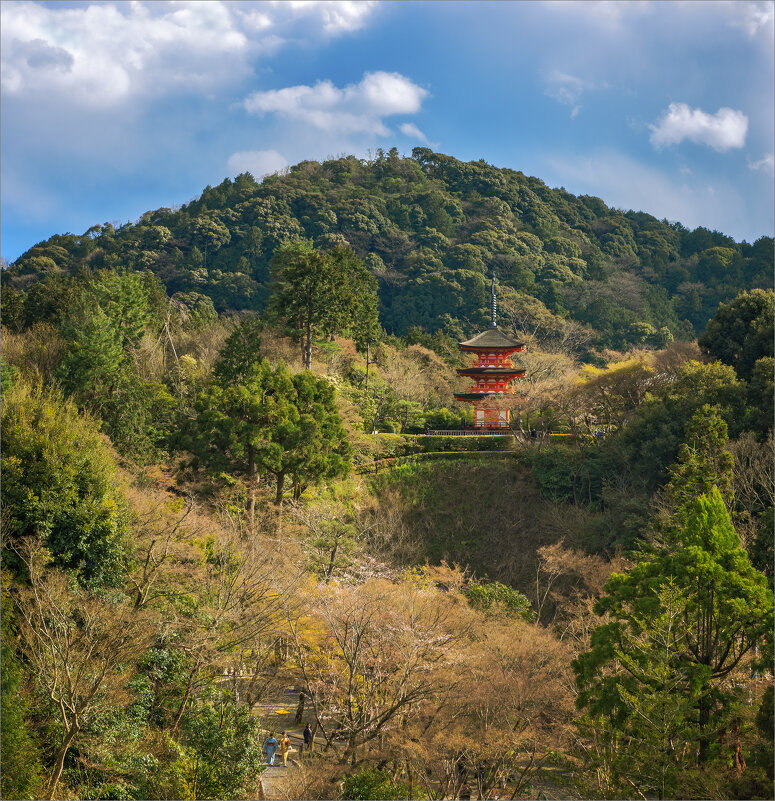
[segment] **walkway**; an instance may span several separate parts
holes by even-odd
[[[288,767],[283,767],[279,749],[275,758],[275,764],[264,771],[259,780],[257,798],[263,800],[285,799],[287,795],[283,792],[285,781],[292,771],[298,770],[304,725],[307,721],[314,722],[307,714],[300,725],[294,722],[299,699],[299,692],[296,686],[290,685],[275,693],[272,698],[255,706],[253,713],[260,720],[262,735],[262,743],[273,731],[278,741],[282,731],[286,731],[291,740],[291,751],[288,758]]]

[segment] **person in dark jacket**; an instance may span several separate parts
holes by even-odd
[[[312,750],[313,733],[311,727],[310,723],[307,723],[305,728],[303,732],[303,738],[305,750],[310,751]]]

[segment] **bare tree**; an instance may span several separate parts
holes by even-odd
[[[48,569],[49,554],[38,542],[27,542],[19,552],[28,572],[29,586],[16,588],[15,601],[18,612],[20,649],[32,667],[37,681],[59,713],[62,724],[62,736],[57,746],[53,768],[46,787],[47,798],[54,798],[67,752],[78,736],[98,712],[116,707],[129,698],[127,683],[136,660],[149,645],[153,632],[149,613],[139,611],[130,604],[114,603],[87,591],[72,589],[65,573]]]
[[[410,580],[396,584],[383,580],[373,579],[358,587],[339,588],[331,584],[318,594],[314,619],[305,623],[288,618],[307,692],[328,749],[338,740],[345,744],[341,760],[356,762],[358,748],[385,733],[415,706],[432,695],[435,685],[433,672],[445,662],[464,632],[450,625],[453,605],[444,601],[435,591]]]

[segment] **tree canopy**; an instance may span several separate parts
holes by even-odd
[[[291,270],[291,242],[304,239],[321,252],[334,252],[340,268],[352,269],[352,251],[377,281],[380,323],[388,333],[404,335],[414,326],[467,339],[487,324],[488,273],[495,268],[504,298],[517,295],[529,299],[557,332],[568,320],[589,328],[592,347],[658,346],[701,333],[721,302],[729,303],[739,291],[769,287],[773,266],[772,238],[764,237],[750,244],[701,227],[692,231],[644,213],[610,208],[600,198],[573,195],[515,170],[497,168],[480,160],[466,163],[426,148],[416,148],[408,158],[380,151],[369,161],[349,156],[320,162],[306,161],[258,183],[248,173],[204,189],[200,197],[176,210],[163,208],[148,212],[133,224],[94,226],[82,235],[56,235],[25,252],[3,275],[3,322],[13,328],[48,318],[60,307],[67,278],[80,272],[120,266],[128,271],[149,270],[165,284],[168,294],[197,292],[210,298],[217,311],[263,310],[272,292],[271,269]],[[285,282],[276,286],[296,310],[287,319],[303,336],[305,323],[296,316],[301,299],[285,292]],[[342,330],[338,309],[331,307],[325,329]]]

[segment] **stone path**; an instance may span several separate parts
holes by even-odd
[[[299,698],[299,690],[291,684],[275,694],[270,699],[255,706],[253,714],[260,719],[263,740],[273,731],[278,741],[282,731],[286,731],[291,741],[291,750],[289,754],[287,767],[282,767],[282,759],[278,750],[272,767],[268,767],[261,775],[256,797],[270,801],[287,798],[283,788],[287,778],[299,768],[301,746],[303,742],[303,731],[306,720],[311,719],[307,715],[301,724],[295,724],[295,716]]]

